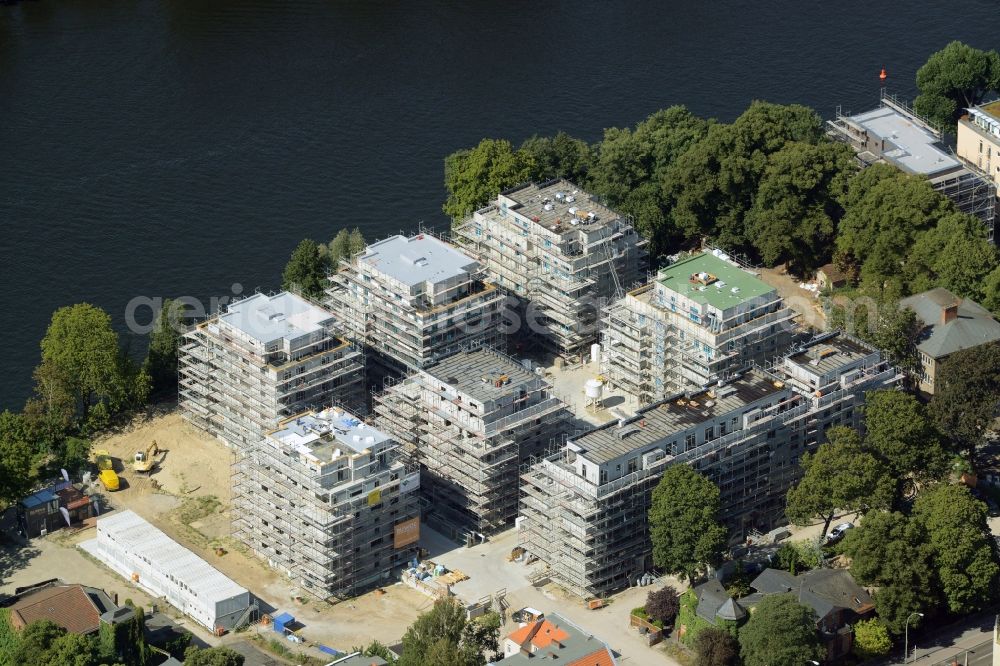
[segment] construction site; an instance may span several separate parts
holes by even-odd
[[[342,262],[339,270],[331,275],[326,305],[342,319],[348,335],[374,352],[379,360],[395,369],[419,369],[459,351],[497,343],[500,335],[499,327],[504,297],[494,284],[489,282],[480,263],[449,243],[425,231],[411,237],[397,235],[369,245],[363,253]]]
[[[989,241],[994,241],[994,224],[996,200],[996,187],[987,175],[971,164],[962,162],[944,142],[941,131],[919,115],[907,104],[882,89],[879,106],[868,112],[852,115],[837,108],[835,118],[827,122],[827,135],[851,146],[856,152],[858,161],[864,168],[876,162],[890,163],[905,172],[925,177],[934,189],[952,201],[960,211],[974,216],[982,221]]]
[[[589,353],[589,345],[597,340],[600,311],[607,302],[619,298],[645,275],[647,263],[646,241],[636,232],[631,218],[617,213],[568,181],[557,179],[539,184],[529,184],[501,192],[496,201],[477,211],[455,230],[457,240],[482,259],[492,280],[519,301],[518,313],[527,334],[535,335],[557,353],[569,358]]]
[[[394,384],[375,397],[374,409],[379,427],[397,436],[413,460],[420,465],[424,520],[459,542],[476,542],[513,524],[517,514],[518,466],[529,457],[561,445],[570,412],[541,375],[497,351],[485,348],[459,353]]]
[[[309,595],[322,599],[343,599],[388,583],[392,572],[416,556],[420,522],[415,492],[421,486],[417,470],[408,475],[401,448],[393,438],[348,413],[331,408],[318,412],[309,412],[288,419],[257,444],[240,451],[233,468],[233,536],[297,584]]]
[[[353,405],[364,392],[364,359],[361,349],[339,336],[331,313],[288,291],[273,295],[257,294],[231,304],[226,311],[196,326],[183,337],[178,350],[179,408],[193,424],[237,448],[254,445],[282,419],[310,408],[336,404]]]
[[[582,597],[599,596],[628,586],[654,569],[647,519],[653,490],[668,465],[688,464],[711,479],[721,490],[722,516],[736,542],[782,523],[785,494],[801,472],[797,463],[802,454],[816,449],[830,425],[862,427],[860,409],[867,391],[893,387],[902,377],[875,349],[842,333],[817,337],[771,367],[753,369],[707,390],[681,392],[639,410],[634,417],[613,421],[569,440],[560,452],[522,466],[522,494],[519,542],[528,554],[546,562],[548,576]]]
[[[635,397],[639,404],[650,404],[682,390],[705,386],[731,377],[753,364],[766,364],[785,351],[791,342],[794,312],[785,306],[776,289],[766,284],[726,254],[717,250],[692,255],[661,269],[655,278],[645,285],[628,293],[607,309],[601,344],[601,371],[607,382]]]

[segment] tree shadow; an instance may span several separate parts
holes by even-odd
[[[0,535],[2,542],[0,546],[0,585],[7,583],[13,574],[26,568],[33,558],[37,557],[40,553],[39,549],[26,542],[22,542],[18,537],[12,537],[5,532]]]

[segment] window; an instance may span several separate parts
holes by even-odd
[[[633,458],[628,461],[628,473],[633,473],[637,471],[638,467],[638,458]]]
[[[695,446],[695,434],[687,434],[685,441],[685,450],[689,450]]]
[[[705,429],[704,436],[705,441],[711,441],[714,437],[714,426],[710,426]]]

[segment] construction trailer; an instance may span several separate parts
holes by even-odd
[[[484,261],[491,280],[518,301],[517,315],[525,332],[567,358],[580,358],[597,339],[601,311],[606,303],[616,300],[645,276],[648,259],[645,240],[636,231],[630,216],[620,214],[563,178],[524,185],[501,192],[495,201],[474,213],[455,230],[456,239]]]
[[[517,514],[517,485],[519,464],[560,444],[570,414],[547,380],[526,366],[497,351],[484,348],[469,352],[462,352],[390,386],[373,400],[378,426],[395,434],[420,469],[423,518],[449,536],[463,541],[480,540],[513,524]]]
[[[640,410],[635,417],[610,423],[570,439],[560,452],[523,467],[521,516],[518,520],[520,546],[548,564],[547,575],[581,596],[600,596],[627,586],[654,568],[648,522],[652,493],[668,466],[686,463],[710,479],[721,491],[722,517],[735,541],[784,523],[785,494],[800,476],[799,459],[823,442],[826,429],[837,424],[857,429],[863,426],[860,408],[868,391],[897,386],[902,376],[877,350],[840,332],[818,337],[770,368],[755,368],[730,381],[705,390],[677,394]]]
[[[297,583],[309,595],[322,599],[351,597],[388,582],[394,570],[399,569],[416,556],[420,521],[416,497],[420,472],[408,469],[397,440],[346,412],[331,408],[301,414],[281,422],[277,429],[238,455],[233,474],[234,536],[244,542],[254,553]]]
[[[786,306],[776,290],[723,252],[715,250],[686,257],[660,270],[653,280],[627,294],[607,309],[601,344],[601,372],[611,385],[637,399],[640,404],[651,404],[679,391],[702,387],[733,377],[755,364],[767,364],[787,350],[793,339],[793,311]]]
[[[296,294],[282,292],[275,295],[257,294],[231,304],[226,311],[196,326],[183,337],[179,349],[179,407],[189,421],[237,449],[254,444],[283,419],[308,409],[337,404],[360,407],[356,402],[364,392],[364,358],[360,349],[339,335],[335,318],[332,313]]]
[[[904,172],[924,177],[936,191],[953,201],[958,209],[981,220],[988,239],[995,242],[994,225],[997,190],[989,175],[971,163],[961,161],[945,143],[941,131],[903,102],[883,89],[878,107],[870,111],[853,115],[843,112],[839,106],[834,119],[827,121],[827,133],[831,138],[848,144],[855,150],[859,164],[865,167],[877,162],[890,163]]]
[[[394,370],[420,369],[460,351],[499,344],[503,294],[486,277],[482,265],[469,254],[426,231],[410,237],[396,235],[371,244],[362,253],[341,262],[340,269],[330,276],[330,287],[327,292],[327,306],[341,317],[351,338],[375,352],[375,357]]]
[[[258,608],[249,592],[131,510],[124,510],[98,517],[96,538],[80,544],[84,550],[156,598],[162,598],[202,626],[217,634],[236,629],[251,621]]]

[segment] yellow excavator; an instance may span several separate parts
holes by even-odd
[[[158,463],[157,457],[161,451],[158,447],[155,439],[145,451],[137,451],[134,456],[133,467],[135,471],[139,473],[146,472],[150,472]]]
[[[107,491],[117,491],[120,487],[120,482],[118,476],[113,468],[113,459],[107,450],[99,449],[94,451],[94,459],[99,473],[98,478]]]

